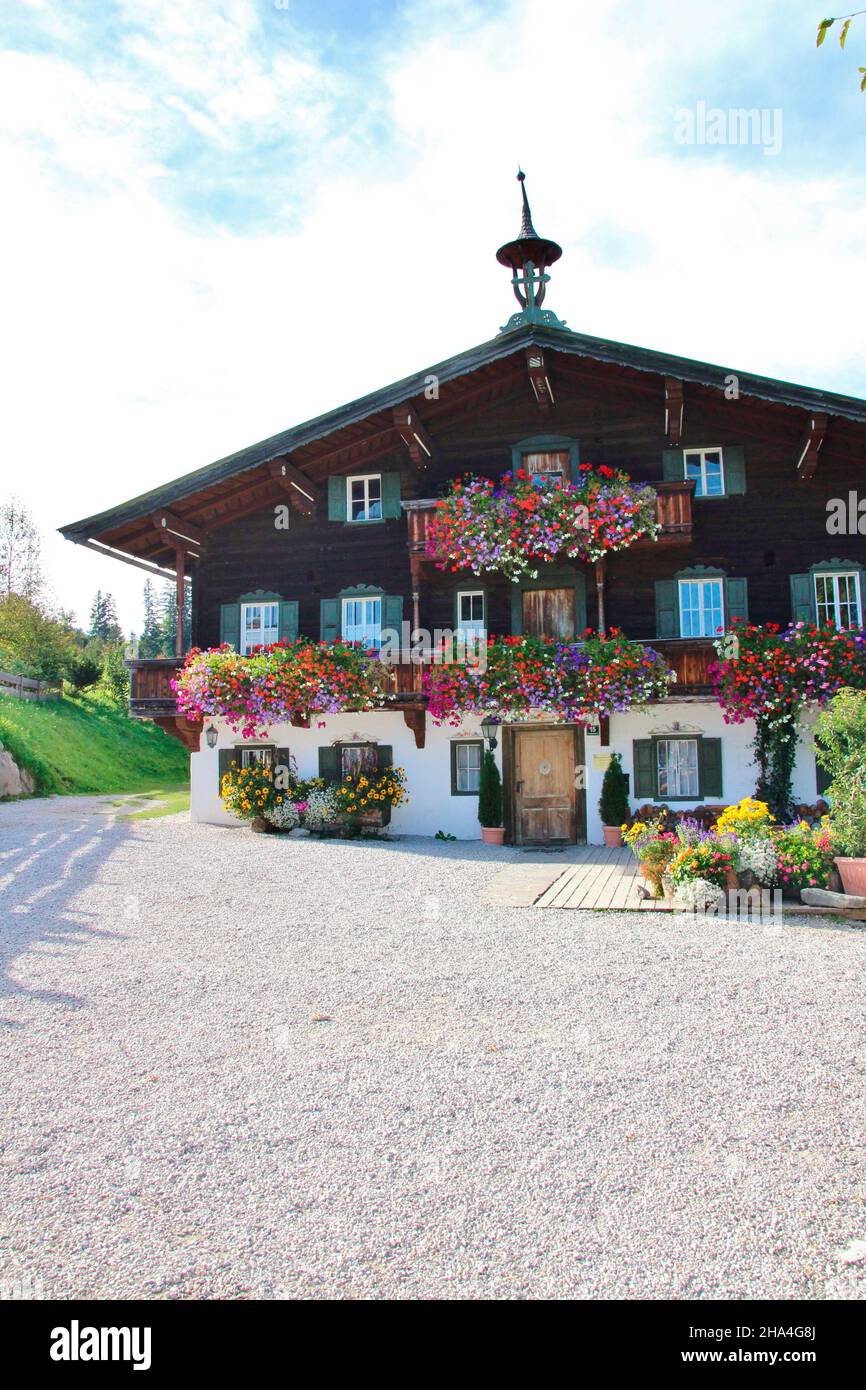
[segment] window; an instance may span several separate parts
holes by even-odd
[[[658,796],[661,800],[699,797],[698,739],[658,739],[656,743]]]
[[[696,480],[695,498],[720,497],[725,495],[725,484],[723,454],[720,448],[689,450],[684,451],[684,467],[686,480]]]
[[[246,603],[241,605],[241,654],[248,654],[256,646],[274,643],[279,640],[279,605],[275,603]]]
[[[682,637],[711,637],[724,630],[724,613],[723,580],[719,578],[679,580],[680,620],[680,633]]]
[[[340,746],[340,768],[342,778],[375,771],[378,765],[378,746],[374,744],[346,744]]]
[[[565,480],[568,476],[569,464],[569,451],[546,451],[527,453],[522,456],[522,466],[531,477]]]
[[[381,645],[382,601],[380,597],[374,598],[347,598],[343,600],[342,633],[343,639],[348,642],[358,643],[368,648],[377,648]]]
[[[256,764],[262,764],[266,766],[272,766],[274,761],[274,749],[270,746],[248,746],[236,750],[240,755],[239,762],[240,768],[247,768]]]
[[[457,597],[457,607],[458,631],[463,633],[465,639],[477,638],[484,635],[486,630],[485,597],[483,591],[459,591]]]
[[[834,626],[839,629],[845,629],[862,626],[859,575],[855,572],[845,573],[818,573],[814,575],[817,619],[819,626]]]
[[[477,795],[480,788],[480,775],[483,747],[483,740],[456,740],[451,742],[451,773],[452,795]]]
[[[349,522],[362,522],[382,519],[382,479],[380,473],[347,478],[347,511]]]

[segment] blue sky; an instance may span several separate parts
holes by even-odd
[[[0,25],[0,172],[6,198],[0,238],[0,293],[5,310],[0,355],[8,482],[39,515],[56,596],[84,617],[96,586],[115,590],[125,626],[140,626],[140,575],[49,537],[53,529],[492,336],[510,313],[510,287],[492,252],[518,228],[515,164],[526,167],[537,227],[564,245],[548,301],[576,329],[866,396],[862,295],[866,208],[863,144],[866,110],[855,69],[866,60],[866,17],[854,23],[845,54],[832,36],[818,53],[813,42],[820,13],[812,3],[674,0],[629,4],[526,0],[498,3],[352,3],[348,0],[117,0],[72,4],[7,0]],[[782,114],[780,147],[677,143],[677,120],[703,108],[761,108]]]

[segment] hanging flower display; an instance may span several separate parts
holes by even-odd
[[[746,720],[764,718],[770,724],[788,721],[808,704],[824,705],[844,686],[866,688],[866,636],[863,632],[821,628],[800,622],[782,630],[776,624],[739,626],[715,644],[721,660],[710,665],[709,674],[727,723],[741,723]]]
[[[442,570],[498,571],[514,582],[525,576],[537,577],[537,564],[565,558],[594,561],[613,551],[624,549],[643,537],[655,540],[661,528],[656,518],[656,492],[647,485],[634,485],[626,473],[602,465],[596,470],[584,463],[579,483],[528,475],[523,469],[503,475],[500,481],[469,475],[452,483],[448,494],[437,504],[427,528],[426,555]]]
[[[507,719],[540,712],[562,721],[588,723],[603,715],[665,697],[669,689],[670,673],[661,655],[637,642],[626,640],[616,628],[603,637],[589,633],[582,642],[565,642],[550,638],[523,636],[489,640],[475,659],[466,662],[431,666],[424,674],[424,686],[433,722],[457,724],[470,713],[493,713]]]
[[[387,675],[380,662],[356,645],[338,642],[321,644],[302,638],[261,648],[246,657],[226,646],[205,651],[192,648],[171,687],[176,691],[178,712],[195,721],[210,716],[223,716],[234,730],[249,738],[263,735],[271,725],[290,721],[296,715],[366,711],[381,705],[387,686]]]
[[[861,632],[823,628],[800,622],[783,630],[776,624],[737,626],[715,644],[720,659],[708,668],[726,723],[741,723],[752,718],[755,722],[754,753],[759,772],[757,791],[780,823],[790,819],[793,811],[792,787],[800,718],[807,704],[824,705],[843,687],[866,688],[866,636]]]

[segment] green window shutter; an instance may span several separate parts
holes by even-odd
[[[276,768],[285,767],[287,773],[291,771],[290,753],[290,749],[286,747],[277,747],[274,749],[273,762],[273,769],[276,774]]]
[[[384,519],[399,519],[402,514],[401,503],[400,472],[386,472],[381,475],[382,489],[382,510]]]
[[[324,642],[332,641],[338,638],[341,632],[340,611],[340,602],[336,599],[321,599],[320,604],[320,640]]]
[[[832,776],[816,759],[816,791],[818,796],[823,798],[828,790],[832,782]]]
[[[701,738],[699,742],[699,793],[701,798],[722,797],[722,738]]]
[[[684,479],[684,470],[683,451],[678,449],[668,449],[662,451],[662,458],[663,480],[668,481],[680,481]]]
[[[633,740],[634,790],[634,796],[639,799],[655,799],[657,795],[657,786],[655,752],[653,741],[649,739]]]
[[[744,450],[742,446],[725,446],[723,450],[723,460],[725,480],[725,495],[733,495],[746,494],[746,478]]]
[[[347,522],[347,484],[346,477],[341,475],[331,475],[328,480],[328,520],[342,522]]]
[[[678,591],[678,586],[675,580],[655,580],[656,629],[656,636],[660,638],[677,638],[680,634]]]
[[[285,601],[280,603],[280,640],[293,641],[298,637],[298,622],[299,606],[298,601]]]
[[[339,746],[332,745],[320,747],[318,751],[319,767],[319,776],[329,783],[334,783],[342,781],[342,773],[341,750]]]
[[[811,623],[816,621],[816,613],[813,578],[811,574],[791,574],[790,579],[792,622],[798,622]]]
[[[389,629],[395,631],[399,638],[402,634],[403,608],[403,595],[384,595],[382,602],[382,629]]]
[[[222,779],[231,769],[231,762],[236,759],[236,750],[232,748],[219,750],[218,757],[218,779],[217,792],[219,796],[221,788]]]
[[[380,744],[377,747],[377,769],[380,771],[393,766],[393,746]]]
[[[728,628],[734,619],[744,622],[748,621],[748,583],[746,578],[726,578],[724,582],[725,586],[725,624]]]
[[[235,650],[239,650],[240,644],[240,603],[234,603],[221,605],[220,628],[220,642],[232,646]]]

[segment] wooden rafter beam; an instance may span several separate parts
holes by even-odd
[[[684,418],[684,388],[683,381],[666,376],[664,385],[665,393],[665,421],[664,434],[673,448],[679,447],[682,439]]]
[[[285,455],[269,461],[268,467],[270,476],[284,489],[293,508],[301,514],[307,516],[314,515],[319,498],[319,490],[316,484],[303,473]]]
[[[415,406],[410,400],[394,408],[392,413],[394,428],[404,444],[412,462],[417,467],[421,467],[430,462],[433,456],[433,442]]]
[[[152,522],[167,548],[173,548],[182,542],[188,550],[190,545],[199,547],[205,543],[206,532],[200,525],[183,518],[168,510],[161,510],[151,514]]]
[[[818,457],[826,435],[828,424],[828,415],[824,413],[814,413],[810,417],[805,435],[801,443],[796,467],[798,480],[807,481],[813,477],[817,469]]]
[[[541,412],[545,414],[549,412],[554,403],[554,396],[542,348],[532,347],[525,350],[525,359],[530,383],[538,406]]]

